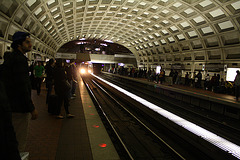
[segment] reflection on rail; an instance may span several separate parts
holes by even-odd
[[[141,103],[147,107],[153,110],[163,116],[169,119],[175,123],[191,132],[196,135],[199,136],[205,140],[216,146],[221,149],[231,154],[235,157],[239,159],[240,159],[240,146],[237,145],[203,128],[176,115],[168,111],[161,108],[162,107],[157,106],[150,102],[121,88],[97,76],[93,74],[91,74],[95,77],[106,83],[116,89],[132,98],[137,101]]]

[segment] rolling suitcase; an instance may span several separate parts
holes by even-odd
[[[58,96],[56,95],[50,95],[48,101],[48,113],[55,115],[59,114],[58,113]]]

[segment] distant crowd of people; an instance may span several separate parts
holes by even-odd
[[[236,100],[238,101],[239,94],[240,90],[239,91],[240,82],[239,71],[237,71],[237,74],[235,78],[234,83],[228,81],[224,81],[224,79],[220,78],[220,74],[216,74],[215,72],[213,76],[210,76],[208,73],[203,80],[203,74],[199,70],[198,73],[194,72],[186,72],[184,76],[182,76],[182,71],[178,70],[173,70],[172,68],[168,76],[165,75],[165,72],[162,68],[158,74],[155,69],[140,69],[132,67],[128,68],[124,68],[122,65],[122,67],[109,69],[109,72],[116,73],[126,76],[133,77],[143,78],[147,78],[148,80],[149,81],[162,84],[164,83],[169,85],[178,84],[189,86],[196,88],[200,88],[205,90],[212,91],[216,93],[220,93],[236,95]]]
[[[27,140],[29,121],[30,119],[34,120],[38,118],[38,112],[31,98],[32,88],[37,91],[37,95],[41,95],[41,86],[44,79],[46,83],[47,93],[46,103],[48,104],[53,93],[52,91],[54,85],[55,94],[57,97],[56,114],[55,112],[56,117],[61,119],[65,117],[61,113],[61,107],[64,102],[66,117],[71,118],[75,116],[69,112],[69,100],[74,98],[76,95],[75,93],[77,81],[77,73],[75,63],[73,62],[69,64],[64,62],[62,59],[50,59],[46,66],[43,66],[42,62],[33,63],[29,68],[28,63],[28,58],[25,56],[27,52],[31,51],[32,47],[31,39],[29,33],[17,31],[12,37],[13,41],[11,45],[13,51],[4,53],[4,61],[2,65],[0,65],[0,115],[1,113],[0,120],[0,159],[7,160],[21,160],[22,154],[24,154]]]
[[[41,91],[41,86],[44,81],[46,83],[47,93],[46,100],[46,104],[48,104],[49,98],[49,97],[52,93],[53,87],[54,85],[55,93],[55,94],[62,98],[63,97],[62,93],[66,94],[66,98],[70,99],[74,99],[76,96],[75,92],[76,88],[77,80],[77,68],[74,61],[69,62],[71,63],[67,63],[62,59],[56,59],[56,62],[54,59],[50,59],[44,67],[41,61],[34,63],[29,67],[31,84],[33,89],[37,91],[37,95],[40,95]]]

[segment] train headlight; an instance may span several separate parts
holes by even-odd
[[[88,70],[88,73],[92,73],[92,71],[90,70]]]
[[[80,73],[82,74],[85,74],[86,72],[86,70],[84,69],[80,69]]]

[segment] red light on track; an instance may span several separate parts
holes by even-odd
[[[96,114],[90,113],[90,115],[94,115]]]
[[[91,107],[93,106],[89,106],[87,107]]]
[[[101,126],[97,125],[93,125],[94,128],[99,128]]]
[[[107,144],[102,143],[100,144],[98,145],[103,148],[107,146]]]

